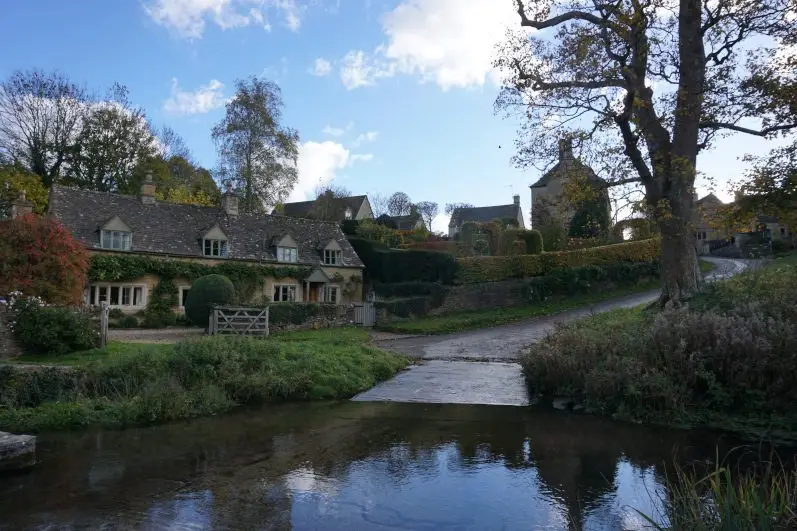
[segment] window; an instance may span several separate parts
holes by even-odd
[[[324,302],[334,304],[338,304],[339,300],[339,288],[336,286],[326,286],[325,293]]]
[[[190,287],[180,287],[179,290],[179,305],[181,309],[185,309],[185,303],[187,299],[189,291],[190,291]]]
[[[781,227],[780,229],[780,233],[781,237],[785,236],[785,232],[786,232],[784,227]]]
[[[273,302],[292,302],[296,300],[296,285],[274,285],[274,291]]]
[[[293,247],[277,247],[277,260],[280,262],[290,262],[294,263],[298,261],[298,255],[297,248]]]
[[[337,265],[341,263],[341,250],[336,250],[324,249],[324,264],[329,265]]]
[[[346,208],[345,213],[345,219],[349,220],[352,219],[353,216],[351,208]]]
[[[144,295],[145,291],[145,287],[141,285],[119,284],[93,284],[89,286],[86,301],[89,305],[99,305],[103,302],[107,302],[110,307],[129,308],[138,308],[143,307],[147,304]]]
[[[131,232],[102,230],[101,233],[101,248],[105,249],[120,250],[131,250],[132,236]]]
[[[702,233],[702,238],[703,240],[707,239],[707,236],[705,231],[703,232]]]
[[[227,257],[228,250],[227,247],[227,240],[221,240],[205,239],[204,242],[203,254],[206,256]]]

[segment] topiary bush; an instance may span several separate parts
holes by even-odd
[[[544,248],[543,237],[540,231],[531,229],[533,230],[525,230],[519,232],[519,237],[525,242],[526,254],[539,254],[543,252]]]
[[[218,304],[222,305],[234,303],[236,298],[234,286],[228,278],[222,275],[214,274],[195,279],[191,287],[185,305],[186,316],[197,326],[208,327],[209,315],[212,306]]]
[[[39,299],[22,297],[14,293],[9,299],[9,305],[12,315],[11,329],[20,347],[28,354],[49,355],[58,356],[77,351],[87,350],[96,347],[99,337],[99,326],[88,314],[80,312],[72,308],[47,306]]]

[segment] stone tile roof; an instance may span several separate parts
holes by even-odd
[[[337,224],[283,216],[253,216],[249,215],[229,216],[220,208],[180,204],[157,201],[151,205],[144,205],[139,197],[91,191],[55,185],[51,189],[48,213],[59,220],[89,249],[100,249],[100,228],[116,215],[132,229],[132,252],[174,255],[192,257],[203,257],[201,239],[216,224],[228,238],[228,259],[239,260],[276,262],[276,249],[272,243],[289,234],[298,245],[299,265],[320,265],[322,255],[318,250],[319,242],[337,241],[342,250],[342,266],[363,268],[363,264]]]
[[[291,217],[309,217],[311,214],[315,205],[315,200],[289,203],[284,204],[283,215]],[[341,206],[339,207],[341,220],[342,221],[346,207],[351,208],[353,216],[356,216],[367,197],[366,195],[360,195],[341,198],[334,198],[332,201],[339,202]]]
[[[520,205],[514,204],[481,207],[459,208],[455,209],[452,213],[449,226],[458,226],[463,223],[468,222],[490,222],[496,219],[510,218],[514,219],[518,219],[520,212]]]

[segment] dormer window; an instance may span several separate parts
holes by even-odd
[[[203,256],[224,258],[228,256],[228,241],[227,237],[217,224],[204,235],[202,239],[202,248]]]
[[[277,258],[279,262],[287,262],[294,263],[298,261],[298,255],[297,248],[293,247],[277,247]]]
[[[276,257],[278,262],[294,263],[298,262],[298,246],[295,241],[290,235],[287,234],[280,237],[276,237],[273,241],[273,244],[276,248]]]
[[[353,217],[353,213],[351,208],[349,207],[347,207],[345,211],[345,219],[347,220],[351,220]]]
[[[340,250],[328,249],[324,249],[324,265],[341,265],[341,254],[342,254]]]
[[[101,228],[100,235],[100,247],[104,249],[128,251],[132,248],[132,230],[117,216],[115,216],[110,220]]]

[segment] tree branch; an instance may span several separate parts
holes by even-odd
[[[543,21],[535,21],[528,18],[525,13],[525,9],[522,0],[516,0],[517,6],[517,12],[521,19],[521,27],[530,27],[536,29],[544,29],[557,26],[565,22],[573,20],[582,20],[603,27],[616,27],[611,22],[591,13],[579,11],[570,11],[553,17]]]
[[[524,72],[517,58],[514,63],[517,70],[519,79],[524,81],[528,80],[533,82],[531,90],[552,90],[564,88],[573,88],[590,89],[609,88],[613,87],[620,88],[626,88],[627,84],[623,79],[615,78],[603,80],[585,81],[579,81],[575,80],[556,82],[547,82],[542,80],[537,76]]]
[[[720,129],[725,129],[745,133],[751,135],[763,137],[775,132],[781,131],[785,131],[797,128],[797,123],[785,124],[763,128],[762,130],[757,130],[740,126],[732,123],[716,122],[704,122],[700,124],[700,128],[717,130]]]

